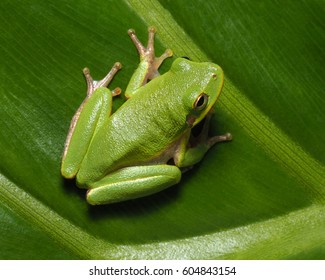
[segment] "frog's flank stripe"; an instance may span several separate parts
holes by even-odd
[[[274,123],[246,98],[244,94],[226,77],[225,86],[220,101],[221,107],[229,111],[234,118],[240,123],[243,128],[271,157],[282,165],[289,173],[306,187],[307,191],[312,193],[313,198],[322,203],[325,201],[325,167],[306,152],[274,124]],[[198,47],[177,23],[168,11],[163,8],[158,1],[153,0],[149,1],[127,0],[128,5],[140,15],[147,26],[154,25],[159,31],[158,38],[166,46],[172,49],[175,54],[184,54],[198,61],[210,61],[206,54]]]

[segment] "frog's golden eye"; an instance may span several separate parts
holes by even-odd
[[[194,109],[198,111],[199,111],[203,110],[206,106],[207,105],[209,96],[207,94],[203,93],[201,93],[197,98],[195,102],[194,103]]]

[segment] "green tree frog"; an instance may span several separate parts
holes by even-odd
[[[179,182],[183,171],[200,161],[209,148],[218,142],[231,140],[231,134],[208,137],[209,122],[215,104],[223,87],[224,75],[220,66],[209,62],[194,62],[184,58],[175,59],[169,71],[163,75],[159,75],[158,68],[165,59],[172,56],[172,51],[168,49],[159,57],[155,57],[154,46],[154,40],[155,28],[148,28],[148,42],[147,47],[143,46],[137,37],[134,30],[130,29],[128,33],[136,47],[140,57],[140,62],[125,91],[126,102],[112,114],[112,97],[121,93],[120,88],[110,91],[107,87],[111,80],[122,66],[117,62],[103,79],[99,81],[93,80],[87,67],[83,71],[87,84],[87,96],[73,117],[68,134],[63,155],[61,170],[62,175],[66,178],[76,178],[76,182],[79,187],[88,189],[87,194],[87,202],[93,205],[114,203],[146,196],[160,191]],[[195,139],[191,133],[192,128],[205,119],[201,133]]]

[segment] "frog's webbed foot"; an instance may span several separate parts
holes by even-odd
[[[170,49],[166,49],[164,53],[159,57],[155,57],[154,44],[154,38],[156,31],[157,30],[153,27],[149,27],[148,30],[148,42],[147,47],[144,47],[143,45],[137,37],[134,30],[129,28],[128,33],[129,35],[136,47],[138,51],[140,58],[140,63],[144,61],[147,65],[146,64],[147,70],[147,79],[151,80],[157,76],[159,75],[158,69],[162,63],[165,59],[172,56],[173,54],[171,50]]]
[[[122,66],[121,63],[118,62],[117,61],[108,73],[104,78],[98,81],[94,80],[90,74],[90,70],[87,68],[83,68],[83,73],[86,79],[87,85],[87,97],[90,97],[95,90],[101,87],[107,87],[108,85],[112,80],[116,73],[120,70]],[[114,96],[118,95],[122,92],[120,88],[115,88],[112,92],[113,97]]]
[[[210,137],[208,136],[209,130],[210,121],[213,114],[213,110],[207,114],[207,115],[204,121],[204,123],[201,131],[200,134],[191,141],[191,145],[196,146],[202,144],[206,145],[208,149],[212,147],[214,145],[219,142],[231,141],[233,136],[229,133],[223,134],[225,135],[221,135]]]

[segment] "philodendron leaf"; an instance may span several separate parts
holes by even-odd
[[[324,24],[323,20],[324,4],[320,1],[274,3],[255,1],[243,2],[219,1],[153,1],[33,1],[1,1],[1,65],[0,202],[0,242],[2,259],[183,259],[281,259],[304,258],[313,259],[325,257],[325,232],[324,105],[323,91],[324,85]],[[95,79],[100,79],[119,60],[124,66],[109,88],[121,87],[124,91],[138,62],[137,52],[125,31],[133,27],[142,41],[147,39],[147,28],[151,24],[157,27],[156,51],[159,56],[167,47],[172,49],[176,58],[185,55],[196,61],[212,61],[220,65],[226,73],[225,86],[213,117],[211,133],[220,134],[230,131],[234,138],[232,142],[220,144],[209,151],[204,160],[183,176],[181,183],[153,196],[118,204],[96,207],[87,205],[84,191],[77,189],[74,182],[65,180],[60,176],[60,163],[65,139],[71,118],[85,96],[86,88],[81,69],[87,65]],[[115,109],[124,102],[124,97],[115,97]],[[168,71],[172,58],[162,66],[162,72]]]

